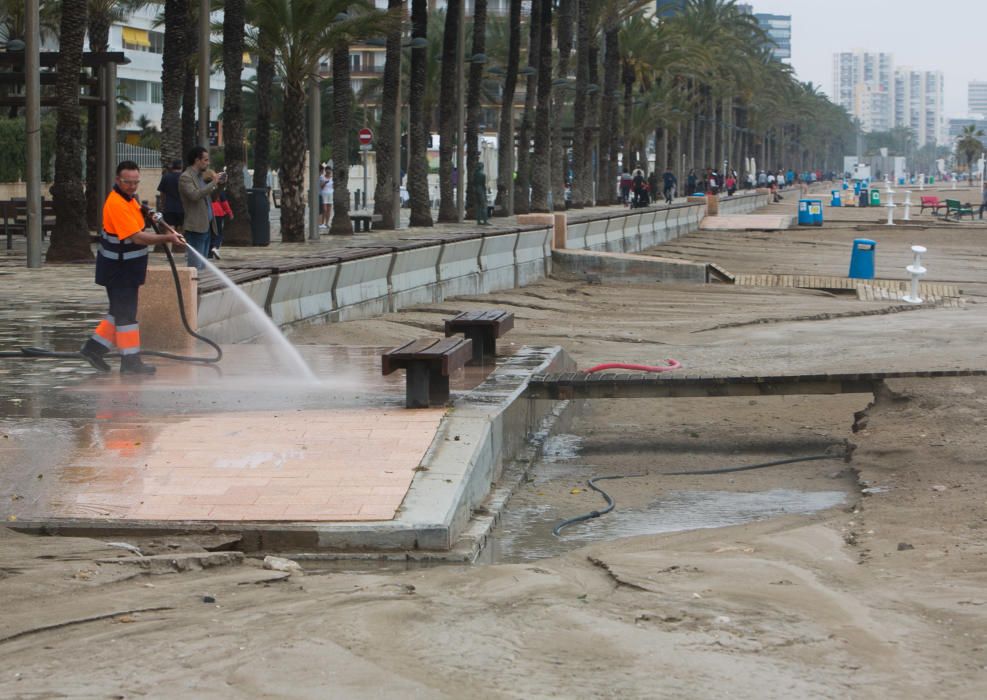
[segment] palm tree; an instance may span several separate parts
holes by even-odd
[[[552,121],[551,145],[553,208],[558,211],[565,210],[565,188],[568,171],[568,155],[564,146],[562,135],[563,114],[565,110],[565,98],[569,75],[569,64],[573,41],[574,5],[575,0],[559,0],[556,25],[557,46],[558,50],[557,77],[558,86],[554,110],[555,117]]]
[[[394,181],[394,167],[395,159],[400,160],[400,144],[394,141],[395,120],[400,124],[401,116],[401,96],[399,92],[402,44],[401,24],[396,24],[387,37],[385,67],[382,83],[380,134],[377,140],[377,183],[374,196],[375,212],[381,216],[378,228],[387,230],[397,228],[399,223],[395,218],[394,199],[398,194],[399,183]],[[404,0],[388,0],[388,9],[393,13],[403,15]]]
[[[186,41],[188,30],[186,25],[189,13],[188,0],[164,0],[164,42],[162,58],[162,86],[161,153],[163,165],[169,164],[174,160],[184,160],[180,111],[186,78],[187,46]]]
[[[484,66],[482,60],[470,61],[467,89],[466,110],[466,159],[467,163],[465,175],[466,187],[466,207],[471,213],[479,206],[487,206],[486,200],[474,202],[474,175],[480,161],[479,144],[480,101]],[[471,51],[474,56],[486,55],[486,34],[487,4],[486,0],[475,0],[474,5],[472,43]]]
[[[224,164],[228,176],[226,191],[234,217],[224,225],[224,242],[234,245],[251,245],[251,225],[246,199],[245,183],[243,172],[246,165],[242,84],[241,77],[243,66],[245,16],[245,0],[224,0],[222,59],[225,81],[225,91],[223,109],[224,151]]]
[[[425,51],[411,51],[409,91],[409,142],[408,165],[408,186],[411,210],[410,226],[433,226],[427,178],[428,174],[427,147],[429,132],[425,107],[425,96],[427,79],[428,57]],[[411,31],[412,39],[427,40],[428,30],[427,0],[412,0],[412,8],[411,15],[412,27]]]
[[[549,212],[548,197],[552,183],[551,155],[552,85],[552,0],[543,0],[538,4],[539,18],[538,26],[540,33],[537,57],[538,74],[537,89],[537,106],[535,118],[534,150],[532,160],[532,179],[531,212]]]
[[[443,37],[441,76],[441,89],[439,107],[440,164],[439,169],[440,195],[440,205],[438,215],[438,222],[456,222],[458,218],[457,206],[453,192],[452,165],[454,138],[463,138],[462,134],[455,134],[457,99],[457,39],[459,31],[459,18],[462,0],[448,0],[447,4]],[[457,187],[463,187],[465,183],[465,175],[462,163],[457,163]]]
[[[541,20],[540,7],[542,0],[532,0],[530,13],[526,72],[528,73],[526,87],[524,109],[518,135],[514,206],[515,213],[524,214],[531,212],[530,186],[531,188],[530,149],[537,85],[537,67],[541,34],[540,24]]]
[[[86,200],[83,188],[81,123],[80,116],[80,75],[86,27],[87,8],[86,0],[62,0],[56,84],[57,114],[57,138],[54,182],[51,189],[55,206],[56,221],[46,258],[47,262],[66,262],[92,259],[92,255],[85,213]]]
[[[268,29],[256,32],[255,52],[258,58],[256,80],[256,91],[257,105],[254,138],[254,167],[252,188],[267,188],[267,177],[270,166],[270,149],[274,77],[276,72]],[[253,11],[253,2],[248,7],[248,13]]]
[[[304,168],[306,144],[305,110],[308,82],[317,78],[319,65],[325,55],[333,54],[334,119],[335,123],[333,145],[335,183],[333,233],[352,233],[348,204],[349,194],[347,187],[349,119],[352,96],[349,80],[348,46],[353,41],[387,29],[387,14],[375,10],[368,0],[254,0],[252,20],[261,35],[270,37],[271,44],[259,46],[274,63],[284,90],[280,181],[282,193],[281,222],[282,241],[302,243],[305,239],[305,175]]]
[[[985,135],[983,130],[977,129],[975,125],[963,126],[963,130],[957,139],[957,153],[963,155],[966,161],[968,172],[972,174],[972,168],[973,160],[980,154],[984,153],[984,144],[981,140]]]
[[[502,212],[504,216],[511,216],[514,212],[512,192],[514,171],[514,96],[516,88],[519,64],[521,33],[520,17],[521,13],[521,0],[510,0],[509,13],[509,42],[507,58],[507,65],[502,91],[498,138],[498,163],[497,194],[495,212]]]

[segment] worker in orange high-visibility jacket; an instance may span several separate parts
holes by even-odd
[[[103,223],[96,263],[95,282],[106,288],[109,301],[109,312],[79,352],[97,370],[107,372],[111,369],[104,356],[116,347],[121,356],[121,374],[152,374],[156,370],[153,366],[143,363],[140,357],[140,336],[137,318],[138,290],[145,280],[148,261],[149,246],[166,243],[184,243],[182,236],[166,224],[161,224],[166,233],[161,234],[145,230],[148,225],[146,213],[136,196],[141,174],[138,165],[131,161],[123,161],[117,166],[115,183],[103,206]]]

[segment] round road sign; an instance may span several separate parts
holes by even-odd
[[[368,128],[363,128],[358,132],[359,142],[362,145],[368,145],[372,142],[373,138],[373,132]]]

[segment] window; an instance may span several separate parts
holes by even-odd
[[[152,31],[148,32],[150,43],[149,51],[153,53],[163,54],[164,44],[164,34],[161,32]]]
[[[154,104],[162,104],[163,100],[162,83],[151,82],[150,87],[151,97],[150,102]]]
[[[126,98],[132,102],[146,102],[148,98],[147,82],[130,79],[118,79],[118,94]]]
[[[147,52],[151,47],[151,41],[148,31],[141,29],[126,26],[122,28],[122,36],[123,48],[129,50]]]
[[[362,68],[362,54],[352,54],[349,56],[350,62],[350,70],[353,72],[360,72]]]

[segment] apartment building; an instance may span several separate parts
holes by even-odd
[[[857,50],[833,54],[833,88],[831,92],[831,99],[858,120],[863,131],[889,131],[895,123],[895,83],[893,54]]]
[[[919,71],[904,67],[895,69],[894,115],[894,126],[904,126],[913,130],[918,148],[930,144],[944,143],[946,139],[946,123],[944,113],[944,79],[941,71]]]
[[[971,116],[976,116],[982,119],[987,119],[987,81],[972,81],[968,83],[968,114]]]

